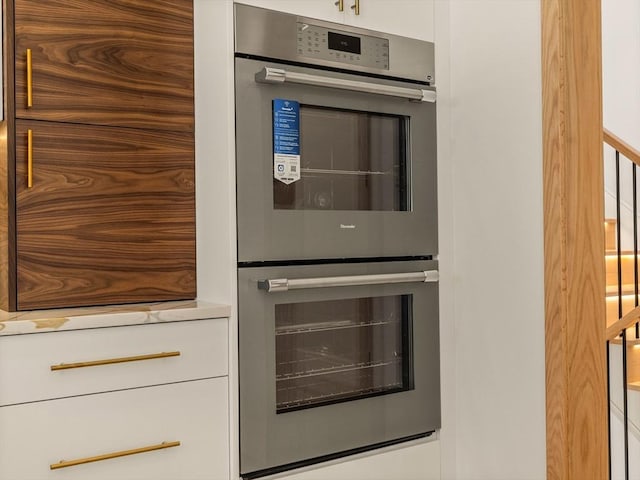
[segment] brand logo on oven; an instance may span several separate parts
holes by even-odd
[[[354,229],[357,227],[353,224],[340,224],[340,228],[343,229]]]

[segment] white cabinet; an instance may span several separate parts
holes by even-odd
[[[227,319],[212,319],[206,320],[58,332],[0,338],[0,406],[107,391],[221,376],[227,375]]]
[[[359,14],[355,11],[356,0],[343,0],[343,12],[339,11],[335,0],[242,0],[238,2],[309,17],[334,22],[430,41],[434,41],[434,0],[359,0]]]
[[[236,3],[251,5],[260,7],[294,14],[333,22],[344,23],[344,13],[339,11],[338,7],[335,4],[336,0],[241,0]],[[345,10],[347,9],[347,2],[350,0],[344,0]]]
[[[227,396],[227,377],[188,382],[18,405],[0,408],[0,478],[15,480],[219,480],[228,479]],[[52,470],[51,466],[67,465],[60,461],[81,463]],[[81,462],[100,456],[105,459],[85,463]],[[156,450],[139,451],[148,447]],[[140,453],[122,455],[132,451]]]
[[[0,337],[0,479],[23,480],[114,480],[220,480],[229,479],[228,331],[228,318],[211,319]]]
[[[345,0],[345,23],[359,27],[434,42],[434,0],[360,0],[359,15],[355,15],[354,10],[347,6],[354,4],[356,0]]]

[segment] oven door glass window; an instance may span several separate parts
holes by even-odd
[[[300,179],[288,185],[273,179],[274,209],[303,210],[399,211],[410,211],[407,135],[409,118],[401,116],[300,105]]]
[[[276,405],[277,413],[412,389],[413,383],[410,329],[412,295],[390,296],[275,305],[276,374]]]

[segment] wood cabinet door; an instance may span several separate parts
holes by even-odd
[[[18,120],[16,124],[17,258],[18,310],[185,299],[195,298],[195,184],[192,134]],[[33,132],[33,187],[27,188],[28,130]]]
[[[193,5],[191,0],[15,0],[16,114],[17,118],[183,131],[193,131]],[[27,48],[32,52],[32,107],[27,106]]]

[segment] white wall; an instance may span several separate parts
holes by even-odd
[[[455,443],[455,466],[450,465],[451,457],[443,456],[443,478],[502,480],[540,480],[546,477],[545,448],[545,405],[543,259],[540,7],[540,0],[450,0],[450,44],[451,122],[450,127],[452,176],[455,346],[455,387],[448,386],[444,394],[455,397],[455,439],[442,438],[442,449],[445,453]],[[446,365],[451,352],[444,351]]]
[[[605,127],[637,148],[640,148],[640,3],[636,0],[602,0],[602,40],[603,50],[602,54],[603,68],[603,122]]]
[[[602,31],[603,99],[603,123],[606,128],[636,148],[640,150],[640,3],[635,0],[602,0]],[[622,206],[621,215],[623,249],[633,249],[632,187],[629,166],[626,161],[621,161],[622,170],[621,195]],[[605,163],[605,217],[614,219],[616,215],[615,192],[615,173],[614,150],[606,146],[604,151]]]
[[[624,429],[623,383],[622,348],[621,344],[611,344],[609,356],[611,404],[610,425],[612,435],[611,450],[611,480],[624,480],[625,476]],[[632,389],[628,389],[628,429],[629,451],[629,480],[640,480],[640,392]]]
[[[235,133],[233,75],[233,0],[194,0],[195,114],[196,162],[196,191],[197,275],[198,299],[232,305],[232,311],[229,324],[229,380],[230,468],[231,478],[238,478],[238,415],[237,308],[235,201]]]
[[[603,93],[603,122],[605,127],[637,149],[640,149],[640,4],[635,0],[602,0],[602,35]],[[620,347],[612,344],[611,351],[611,388],[612,412],[611,416],[612,432],[612,479],[624,479],[624,445],[622,413],[622,377]],[[626,161],[621,161],[622,171],[621,191],[622,207],[621,211],[622,225],[622,249],[633,249],[633,224],[631,184],[631,177]],[[640,448],[640,432],[637,427],[640,423],[640,393],[630,390],[628,399],[631,427],[629,433],[631,470],[629,478],[636,479],[640,478],[640,467],[638,463]],[[609,218],[615,218],[615,189],[614,150],[605,146],[605,215]]]
[[[232,2],[228,0],[194,0],[195,109],[197,234],[197,261],[198,299],[235,305],[235,266],[236,262],[235,243],[235,175],[233,69],[233,23]]]
[[[456,479],[456,425],[456,339],[454,281],[454,208],[453,162],[451,160],[451,122],[450,13],[449,0],[436,0],[434,7],[434,36],[435,46],[438,130],[438,198],[439,262],[440,280],[439,284],[441,375],[441,411],[442,425],[440,433],[441,467],[441,479]]]

